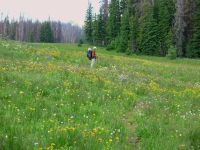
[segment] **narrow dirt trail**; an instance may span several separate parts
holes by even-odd
[[[135,113],[134,111],[131,111],[127,113],[122,120],[123,120],[124,125],[128,131],[129,132],[128,135],[128,139],[130,146],[132,150],[138,150],[140,149],[139,147],[140,139],[141,138],[137,137],[136,133],[136,129],[137,127],[134,119]]]

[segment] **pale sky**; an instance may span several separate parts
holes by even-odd
[[[32,18],[33,20],[38,19],[41,21],[47,20],[50,16],[51,20],[59,20],[63,22],[71,22],[80,25],[81,27],[84,23],[86,11],[88,7],[88,0],[0,0],[0,13],[6,14],[7,16],[7,13],[10,18],[14,17],[15,19],[19,18],[20,13],[26,17],[27,18]],[[94,12],[98,12],[99,6],[99,0],[90,0],[91,3],[94,8]]]

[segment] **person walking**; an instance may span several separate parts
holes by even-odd
[[[93,68],[95,66],[97,57],[96,54],[96,49],[98,48],[94,47],[93,47],[92,51],[91,60],[91,68]]]

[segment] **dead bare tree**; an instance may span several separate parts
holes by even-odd
[[[176,46],[178,50],[178,56],[185,56],[186,50],[186,46],[190,37],[191,37],[192,21],[193,12],[194,8],[194,0],[177,0],[176,3],[175,23],[174,30],[175,28],[176,42]]]

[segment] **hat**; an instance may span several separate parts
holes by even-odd
[[[93,49],[98,49],[95,47],[93,47]]]
[[[88,51],[91,51],[93,49],[89,48],[88,47]]]

